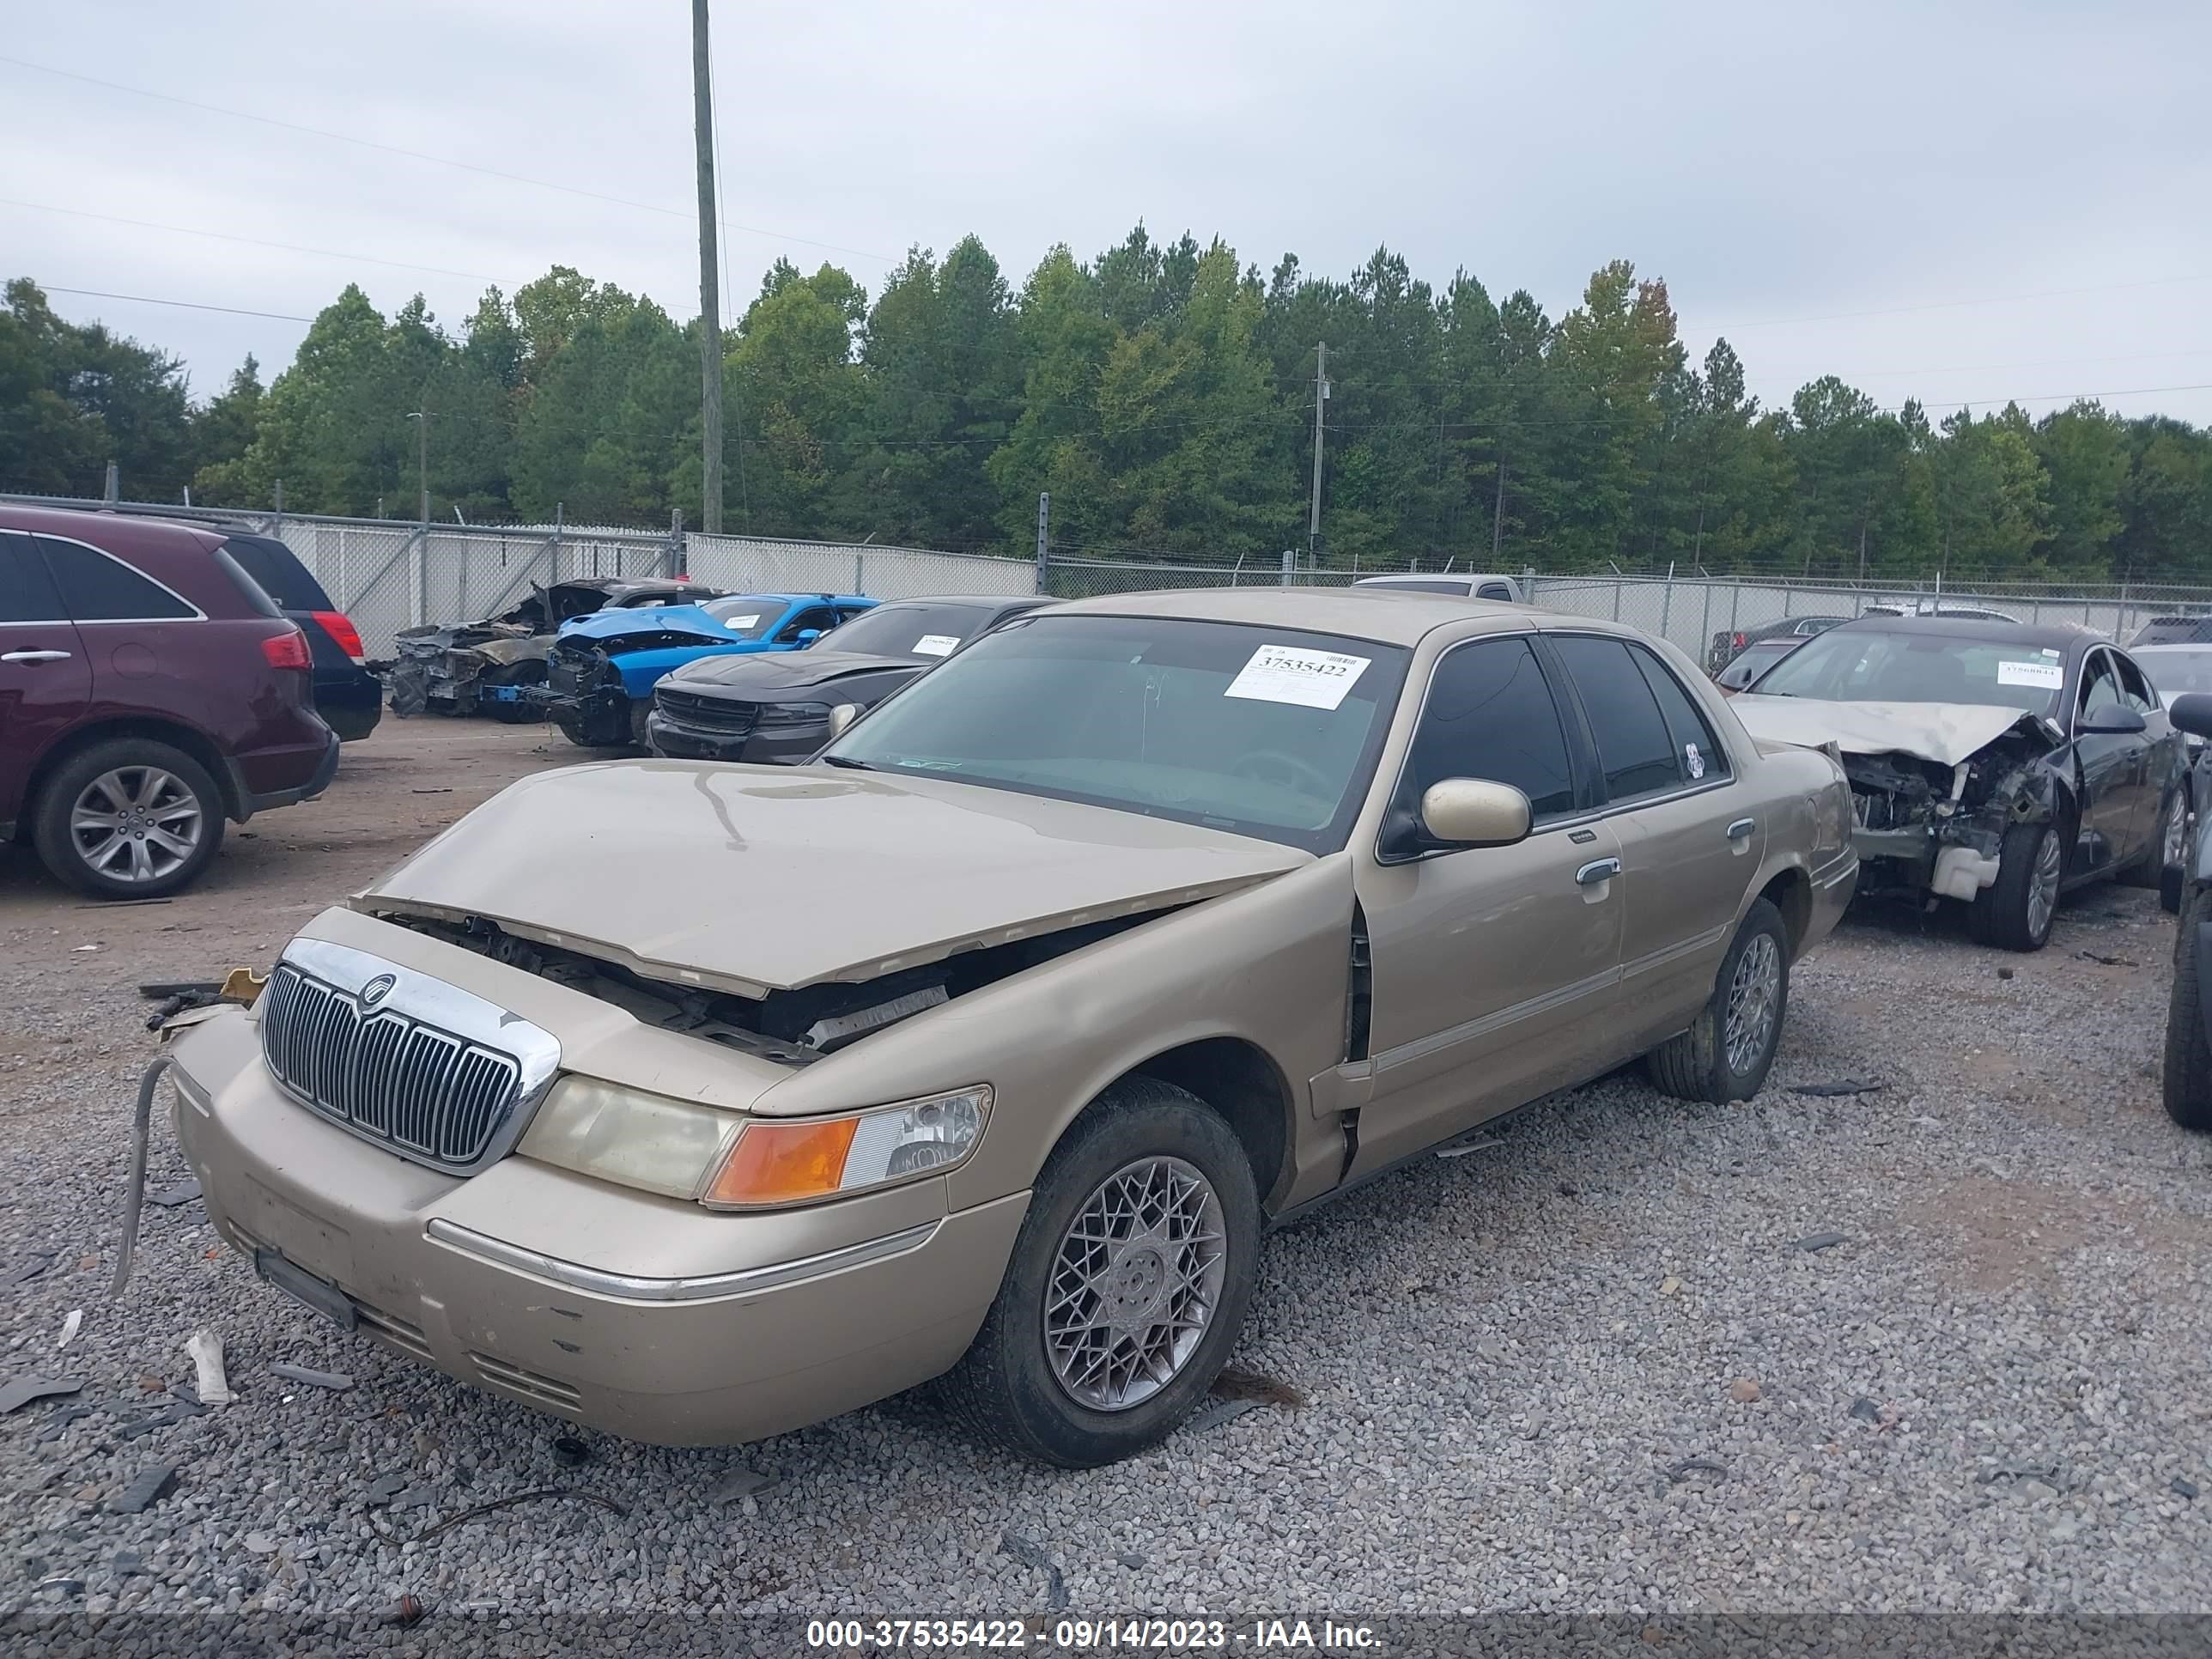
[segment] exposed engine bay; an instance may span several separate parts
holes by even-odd
[[[1903,750],[1873,754],[1844,753],[1840,759],[1852,791],[1856,848],[1868,867],[1862,879],[1863,890],[1901,890],[1969,900],[1996,879],[2005,832],[2012,824],[2047,821],[2059,811],[2060,793],[2057,779],[2043,761],[2057,744],[2046,726],[2026,719],[1966,759],[1947,764]]]
[[[455,923],[405,912],[377,910],[380,920],[471,951],[619,1006],[645,1024],[701,1037],[778,1064],[801,1066],[906,1018],[1167,914],[1172,909],[1107,920],[971,951],[860,983],[836,982],[772,991],[760,1000],[656,980],[580,951],[530,940],[480,916]]]

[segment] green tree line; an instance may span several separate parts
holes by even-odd
[[[1322,551],[1325,563],[1634,570],[1676,566],[1845,578],[2212,581],[2212,432],[2160,416],[2124,418],[2090,401],[2033,416],[2016,405],[1934,418],[1913,400],[1892,410],[1833,376],[1813,380],[1778,409],[1747,394],[1743,362],[1724,338],[1695,361],[1680,337],[1666,286],[1618,260],[1593,273],[1578,304],[1553,318],[1524,290],[1499,298],[1464,270],[1435,288],[1386,248],[1345,280],[1310,275],[1290,256],[1264,276],[1220,241],[1158,241],[1141,227],[1088,263],[1055,246],[1016,289],[980,240],[908,254],[873,296],[847,271],[778,262],[726,339],[724,527],[747,533],[1029,551],[1040,492],[1050,492],[1053,544],[1060,552],[1263,562],[1305,545],[1317,344],[1328,347]],[[94,495],[112,459],[131,497],[265,507],[280,482],[291,510],[412,516],[421,443],[434,516],[659,526],[678,508],[696,526],[702,481],[697,334],[650,301],[559,266],[510,295],[491,289],[457,331],[441,325],[419,296],[387,318],[350,284],[313,322],[293,363],[264,386],[251,357],[214,398],[194,404],[177,361],[156,349],[57,318],[33,281],[11,282],[0,319],[0,489]]]

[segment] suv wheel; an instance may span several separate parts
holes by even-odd
[[[67,760],[46,781],[33,815],[33,839],[42,860],[55,876],[93,896],[121,899],[153,898],[177,891],[197,878],[216,853],[223,833],[224,814],[220,793],[204,769],[186,752],[146,738],[124,738],[99,743]]]
[[[1647,1055],[1649,1076],[1662,1092],[1684,1100],[1723,1103],[1752,1098],[1762,1085],[1778,1048],[1788,1000],[1788,932],[1779,912],[1770,901],[1754,900],[1723,960],[1713,994],[1691,1028]]]
[[[1257,1278],[1260,1206],[1250,1162],[1229,1126],[1193,1094],[1155,1079],[1132,1077],[1106,1090],[1054,1150],[1039,1176],[1000,1291],[973,1345],[942,1385],[953,1410],[979,1432],[1026,1456],[1063,1468],[1093,1468],[1130,1456],[1164,1441],[1212,1387],[1236,1341]]]
[[[2049,940],[2063,880],[2065,848],[2070,840],[2063,820],[2036,823],[2016,823],[2007,829],[2001,845],[1998,878],[1973,898],[1969,914],[1970,931],[1978,943],[2022,952],[2041,950]]]

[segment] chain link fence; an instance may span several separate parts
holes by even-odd
[[[1079,599],[1163,589],[1280,585],[1343,586],[1368,574],[1419,573],[1421,562],[1346,570],[1311,568],[1291,554],[1224,562],[1047,555],[1038,559],[878,544],[794,540],[560,523],[499,527],[0,495],[1,501],[148,515],[277,536],[299,556],[358,629],[371,658],[389,657],[396,633],[410,625],[474,621],[509,610],[537,585],[582,576],[642,579],[685,573],[702,585],[734,591],[853,592],[884,599],[958,592]],[[2151,617],[2178,612],[2212,615],[2212,587],[1990,583],[1967,588],[1698,575],[1553,574],[1526,569],[1513,572],[1534,605],[1566,613],[1615,619],[1668,639],[1702,662],[1714,637],[1796,617],[1854,617],[1873,605],[1932,603],[1982,607],[2029,623],[2078,623],[2125,641]]]

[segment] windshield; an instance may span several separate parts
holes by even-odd
[[[1198,823],[1322,852],[1341,848],[1362,800],[1406,668],[1402,648],[1297,630],[1171,619],[1032,617],[988,635],[884,704],[824,752],[825,761],[890,772],[928,773],[1025,793],[1085,802]]]
[[[2063,659],[2057,648],[1923,631],[1884,631],[1844,628],[1824,633],[1801,644],[1749,689],[1755,694],[1829,700],[1970,704],[2008,707],[2038,714],[2049,714],[2064,682]]]
[[[997,612],[994,608],[967,605],[927,603],[902,603],[881,605],[829,632],[816,648],[891,657],[942,658],[951,653],[984,627]]]
[[[699,607],[730,631],[750,639],[763,638],[781,617],[790,605],[787,599],[755,595],[741,595],[708,601]]]
[[[2166,697],[2191,693],[2212,693],[2212,646],[2139,648],[2135,653],[2136,661],[2148,677],[2156,690]]]

